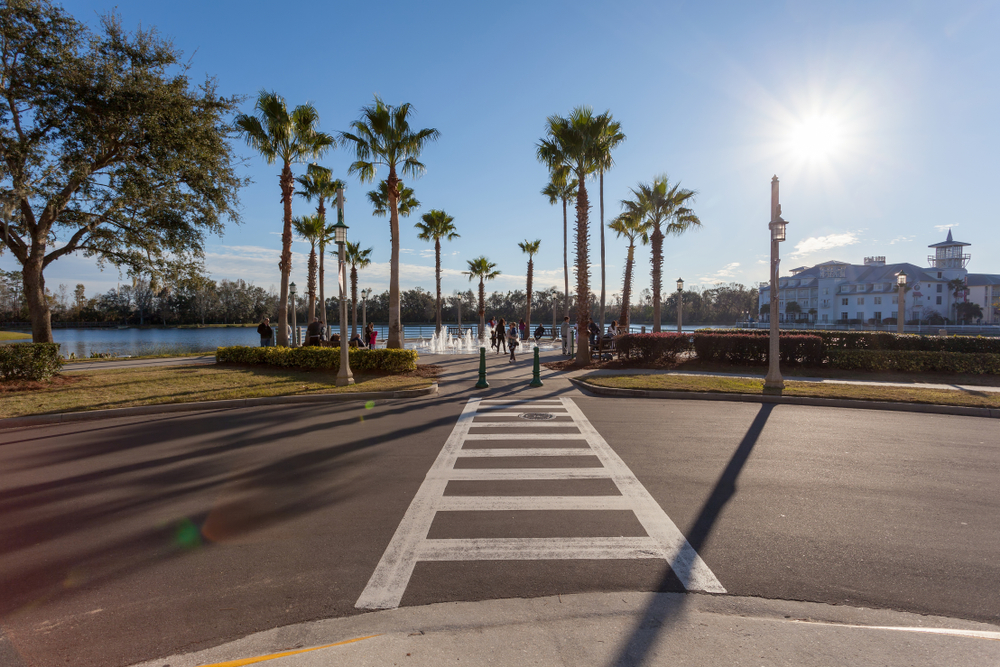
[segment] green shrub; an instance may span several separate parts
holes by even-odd
[[[940,351],[902,350],[847,350],[833,349],[828,351],[831,367],[847,370],[921,372],[937,372],[953,374],[989,374],[1000,375],[1000,354],[988,353],[971,353]]]
[[[63,360],[59,353],[59,345],[52,343],[20,343],[0,346],[0,380],[31,380],[36,381],[50,378],[59,372],[62,368]]]
[[[701,333],[695,332],[694,337],[694,347],[699,359],[710,362],[743,365],[763,365],[768,362],[769,346],[769,338],[755,334]],[[824,359],[824,347],[820,337],[809,335],[796,335],[780,334],[779,339],[779,355],[781,363],[788,364],[821,365]]]
[[[265,365],[301,369],[339,371],[341,348],[316,347],[312,346],[295,348],[271,347],[231,346],[218,348],[215,361],[220,364],[230,363],[234,364]],[[370,371],[390,373],[403,373],[416,370],[417,351],[411,350],[350,348],[349,353],[349,361],[352,372]]]
[[[674,333],[651,333],[647,334],[626,334],[615,339],[616,350],[623,356],[630,358],[636,356],[646,362],[658,360],[674,360],[678,354],[690,348],[689,335]]]
[[[814,330],[793,330],[783,329],[780,335],[807,335],[820,337],[826,349],[857,349],[931,351],[973,353],[1000,353],[1000,337],[950,335],[946,336],[927,336],[915,334],[899,334],[881,331],[847,331],[818,329]],[[766,329],[736,330],[714,330],[718,333],[754,335],[767,337],[770,331]]]

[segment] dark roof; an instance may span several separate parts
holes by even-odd
[[[967,275],[967,285],[971,287],[973,286],[1000,285],[1000,274],[970,274]]]

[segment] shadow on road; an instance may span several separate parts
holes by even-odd
[[[736,495],[736,482],[760,436],[774,407],[774,404],[763,404],[748,430],[723,471],[692,525],[686,533],[689,544],[700,554],[725,506]],[[637,667],[644,664],[656,644],[657,638],[679,622],[683,616],[685,598],[681,596],[654,595],[621,651],[611,664],[617,667]],[[658,589],[663,592],[676,583],[675,565],[671,562],[671,568],[666,571]]]

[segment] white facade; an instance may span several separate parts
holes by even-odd
[[[929,257],[929,267],[919,267],[910,263],[885,264],[885,257],[868,257],[863,266],[833,261],[814,266],[793,269],[790,276],[779,278],[779,310],[781,321],[807,321],[821,324],[850,323],[878,324],[887,319],[895,320],[899,313],[897,275],[902,271],[906,272],[908,289],[905,296],[905,320],[926,320],[936,315],[953,322],[956,318],[955,305],[966,300],[973,301],[982,305],[984,323],[997,323],[1000,306],[1000,277],[983,274],[969,274],[965,267],[971,257],[963,251],[968,244],[954,241],[949,230],[947,241],[929,246],[935,249],[935,254]],[[759,307],[770,302],[770,284],[762,283],[759,289]],[[787,312],[788,304],[794,301],[802,311],[798,314]],[[959,289],[951,282],[958,279],[965,283],[965,290]]]

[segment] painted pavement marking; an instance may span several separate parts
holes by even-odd
[[[422,483],[355,607],[361,609],[387,609],[398,608],[417,561],[616,559],[666,559],[685,589],[722,593],[726,590],[658,504],[571,399],[517,400],[470,398],[453,429]],[[632,510],[648,535],[640,537],[427,539],[437,511],[485,511],[534,510]],[[603,479],[611,478],[621,494],[613,496],[444,496],[449,481]],[[517,427],[575,426],[577,433],[531,432],[523,429],[515,433],[474,433],[469,430],[494,422],[474,422],[475,416],[516,415],[520,412],[499,413],[516,405],[573,418],[571,422],[525,422]],[[597,457],[602,466],[589,468],[454,468],[459,458],[514,458],[518,457],[577,456]],[[462,449],[466,441],[508,441],[513,437],[527,441],[548,440],[573,440],[587,445],[548,449],[540,448]],[[503,422],[495,425],[510,426],[514,424]]]

